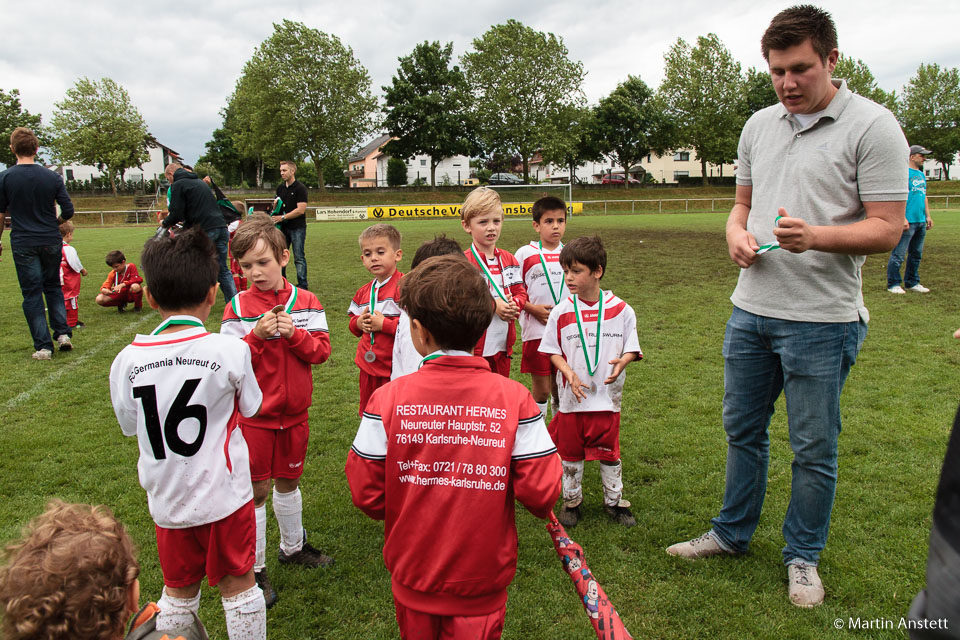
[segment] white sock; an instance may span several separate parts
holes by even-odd
[[[562,479],[563,499],[565,507],[572,508],[579,505],[582,501],[582,482],[584,467],[584,461],[569,462],[567,461],[562,461],[563,472]]]
[[[548,402],[544,401],[545,402],[538,402],[536,403],[541,413],[543,420],[545,421],[547,420]]]
[[[156,623],[156,629],[160,631],[174,630],[192,625],[194,621],[194,614],[199,610],[200,592],[193,598],[188,599],[172,597],[164,586],[162,596],[157,603],[159,610]]]
[[[279,493],[274,487],[273,496],[273,509],[279,525],[280,533],[280,547],[283,552],[288,555],[298,552],[303,546],[302,499],[299,487],[290,493]]]
[[[620,501],[622,497],[623,486],[622,477],[622,465],[619,460],[615,465],[600,464],[601,478],[603,486],[604,499],[606,506],[616,506]]]
[[[266,640],[266,608],[262,590],[255,584],[250,589],[228,598],[222,598],[222,605],[225,613],[227,633],[230,640]]]
[[[266,530],[266,503],[255,508],[256,535],[255,556],[254,570],[259,571],[265,568]]]

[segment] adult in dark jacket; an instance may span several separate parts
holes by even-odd
[[[32,357],[38,360],[51,360],[54,339],[62,352],[72,349],[71,330],[67,323],[64,301],[60,280],[62,241],[57,224],[73,217],[74,209],[61,177],[34,161],[40,142],[30,129],[18,126],[12,133],[10,146],[17,159],[17,164],[0,173],[0,238],[3,232],[5,216],[11,217],[11,242],[16,270],[23,297],[22,308],[33,338],[35,351]],[[44,298],[49,316],[49,326],[44,314]],[[58,218],[54,203],[60,204],[61,213]],[[53,339],[49,330],[52,325]]]
[[[228,266],[228,250],[229,234],[226,223],[215,198],[209,187],[194,173],[177,164],[169,164],[165,169],[165,176],[171,184],[169,214],[161,223],[164,228],[169,229],[181,221],[186,229],[197,225],[206,232],[215,246],[218,254],[219,270],[218,279],[225,302],[229,303],[236,293],[233,277]]]

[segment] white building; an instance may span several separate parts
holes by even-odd
[[[939,162],[928,157],[924,163],[924,174],[928,180],[940,180],[945,179],[942,165]],[[951,180],[956,180],[960,179],[960,162],[955,158],[954,162],[949,165],[949,175]]]
[[[470,176],[470,165],[468,156],[459,155],[442,159],[435,169],[435,182],[436,186],[449,185],[459,185]],[[426,185],[430,185],[430,155],[418,155],[406,160],[407,172],[407,184],[413,184],[419,179],[423,179]],[[377,186],[387,186],[387,164],[390,158],[384,154],[377,157]]]
[[[159,178],[163,176],[166,165],[172,162],[182,162],[180,155],[175,151],[157,142],[155,142],[149,146],[149,160],[140,167],[128,168],[124,173],[123,180],[132,180],[138,182],[142,180],[147,181]],[[88,165],[63,165],[55,169],[66,181],[73,180],[80,182],[100,177],[104,174],[96,166]]]
[[[657,183],[676,184],[681,177],[702,177],[702,168],[695,151],[685,149],[659,156],[652,153],[642,158],[640,163],[632,166],[629,172],[631,177],[642,180],[643,174],[650,174]],[[622,175],[624,169],[609,158],[605,158],[601,161],[585,163],[575,169],[575,177],[580,181],[587,183],[600,183],[604,174],[612,173]],[[539,181],[564,182],[569,181],[569,168],[543,163],[538,153],[530,162],[530,177]],[[735,174],[736,165],[732,163],[725,164],[721,167],[708,162],[707,167],[708,177],[731,176]]]

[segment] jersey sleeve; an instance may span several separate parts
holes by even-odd
[[[295,195],[297,204],[302,203],[308,203],[308,192],[306,187],[303,183],[298,183]]]
[[[83,270],[83,266],[79,258],[77,250],[73,247],[69,245],[64,245],[63,250],[67,263],[73,271],[78,273]]]
[[[623,312],[625,313],[623,331],[623,338],[624,342],[623,353],[637,353],[640,360],[643,356],[639,343],[636,325],[636,314],[632,307],[627,304]]]
[[[528,301],[528,294],[522,278],[521,268],[514,255],[504,251],[503,253],[507,258],[503,267],[503,273],[502,277],[505,285],[511,295],[513,300],[521,310]]]
[[[309,302],[310,306],[306,327],[295,329],[294,335],[288,342],[290,349],[300,360],[313,364],[319,364],[327,360],[331,353],[331,345],[325,312],[318,300],[314,298]]]
[[[135,284],[139,284],[143,282],[143,278],[139,274],[136,265],[132,263],[128,263],[129,267],[130,267],[126,275],[123,280],[123,283],[129,285]]]
[[[135,436],[137,432],[137,421],[138,415],[136,402],[131,393],[125,370],[123,352],[121,352],[115,359],[112,364],[109,377],[111,396],[111,400],[115,414],[123,434],[127,436]]]
[[[542,353],[547,354],[563,355],[562,349],[560,348],[558,332],[558,320],[562,303],[553,308],[550,312],[538,350]]]
[[[359,316],[363,314],[368,309],[369,304],[361,304],[362,297],[360,297],[363,289],[361,288],[352,299],[348,310],[348,314],[350,318],[349,323],[349,328],[352,334],[358,337],[362,337],[363,331],[359,328],[358,323]]]
[[[379,409],[379,389],[371,398],[362,416],[361,422],[347,459],[345,470],[354,505],[371,518],[381,520],[385,518],[385,469],[387,449],[387,437]]]
[[[513,489],[516,499],[535,516],[546,519],[560,494],[562,466],[554,444],[549,436],[541,414],[532,397],[526,392],[522,402],[520,415],[530,417],[520,418],[511,458],[511,473]]]
[[[241,373],[235,375],[233,382],[237,390],[238,409],[243,417],[254,417],[259,411],[263,398],[262,393],[253,370],[251,352],[247,345],[243,342]]]

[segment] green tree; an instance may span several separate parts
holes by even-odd
[[[588,107],[571,105],[557,112],[558,121],[553,125],[552,130],[565,132],[566,135],[551,137],[541,151],[544,162],[565,167],[568,171],[572,183],[576,174],[576,168],[584,163],[598,161],[603,155],[599,148],[594,110]]]
[[[235,143],[233,135],[226,127],[220,127],[213,131],[210,140],[205,143],[206,152],[198,159],[197,164],[208,163],[215,167],[223,179],[225,185],[239,185],[244,179],[246,170],[251,168],[251,162],[255,162],[255,158],[251,159],[242,157]]]
[[[896,97],[895,92],[887,92],[880,88],[868,66],[860,59],[855,59],[841,54],[831,77],[846,80],[847,86],[850,90],[858,94],[886,107],[892,111],[896,110]]]
[[[708,183],[706,166],[708,162],[721,166],[736,157],[739,134],[745,119],[742,103],[744,92],[740,66],[714,33],[698,37],[696,47],[691,47],[680,37],[665,55],[665,79],[660,88],[660,94],[677,127],[677,144],[695,149],[700,160],[704,186]]]
[[[399,58],[400,65],[389,86],[385,86],[384,128],[395,138],[384,145],[384,152],[396,158],[406,158],[422,154],[430,156],[430,185],[435,186],[435,169],[444,158],[456,155],[471,155],[477,152],[474,133],[469,115],[470,93],[465,77],[458,66],[450,67],[453,44],[442,45],[438,42],[424,42],[417,45],[409,56]]]
[[[663,107],[656,98],[653,91],[637,76],[628,76],[627,80],[619,84],[612,93],[601,99],[595,111],[596,133],[600,150],[610,155],[624,170],[624,187],[629,187],[629,172],[631,167],[652,151],[662,155],[671,145],[671,127]]]
[[[15,128],[22,126],[30,128],[43,142],[43,133],[41,129],[41,114],[34,115],[22,108],[18,89],[13,89],[8,93],[0,88],[0,163],[10,166],[16,164],[16,158],[9,147],[10,136]]]
[[[402,159],[395,157],[390,157],[387,164],[387,183],[389,187],[404,186],[407,184],[407,168],[406,164]],[[431,180],[433,180],[433,172],[431,172]]]
[[[768,71],[751,67],[746,72],[743,85],[744,86],[743,115],[745,119],[754,113],[778,102],[778,98]]]
[[[331,158],[341,162],[376,127],[377,102],[371,91],[371,82],[367,71],[354,56],[352,49],[341,42],[337,37],[289,20],[274,25],[274,33],[262,42],[244,68],[228,107],[228,114],[238,119],[230,124],[242,152],[272,163],[283,159],[309,157],[317,168],[320,188],[325,184],[323,172]]]
[[[199,160],[193,165],[194,171],[201,178],[208,176],[216,183],[221,186],[224,186],[224,176],[217,167],[208,161]]]
[[[945,179],[949,179],[949,169],[960,146],[960,73],[957,68],[945,69],[934,63],[920,65],[916,73],[903,88],[897,113],[898,118],[910,143],[923,145],[932,151],[932,157],[943,166]]]
[[[149,144],[151,140],[142,116],[133,104],[126,89],[108,77],[96,82],[84,77],[68,90],[63,101],[55,104],[56,109],[51,120],[50,144],[53,154],[60,162],[93,165],[108,175],[113,194],[116,194],[116,178],[129,168],[141,165],[149,159]]]
[[[512,19],[503,24],[494,26],[472,43],[474,51],[466,53],[461,59],[473,96],[473,112],[481,143],[486,153],[519,154],[522,164],[524,182],[529,179],[529,160],[537,149],[560,146],[556,139],[574,133],[558,130],[562,110],[585,104],[582,89],[584,71],[582,63],[571,61],[562,39],[551,33],[538,32]]]

